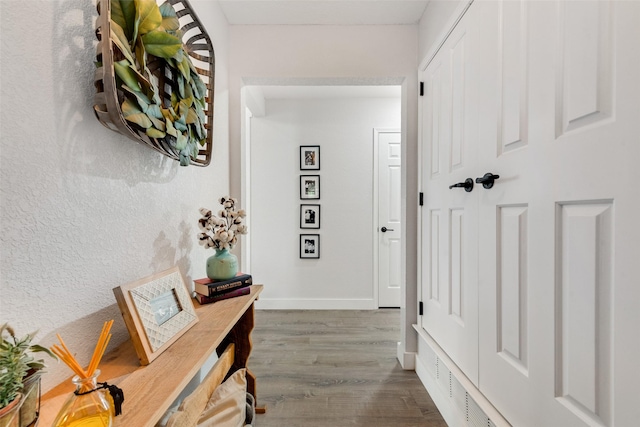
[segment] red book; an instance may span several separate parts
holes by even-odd
[[[216,296],[222,293],[252,285],[252,276],[248,274],[238,273],[234,278],[226,280],[214,280],[207,278],[194,280],[195,291],[199,294],[211,297]]]
[[[201,304],[206,304],[213,303],[218,301],[235,297],[250,294],[250,287],[246,287],[240,288],[226,292],[220,294],[216,296],[206,296],[196,293],[195,297],[197,301]]]

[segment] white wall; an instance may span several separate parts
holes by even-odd
[[[47,346],[56,342],[55,333],[60,333],[79,359],[88,362],[104,321],[115,318],[111,348],[128,337],[111,289],[176,265],[180,266],[187,282],[205,275],[204,264],[208,254],[196,241],[198,208],[202,206],[215,207],[217,198],[229,192],[228,141],[228,26],[216,2],[197,0],[191,2],[212,38],[216,52],[216,82],[213,162],[208,168],[180,167],[178,163],[103,127],[95,118],[92,109],[95,44],[94,23],[97,12],[93,1],[42,0],[1,1],[1,85],[0,172],[1,232],[0,323],[9,322],[20,335],[38,330],[36,341]],[[64,364],[51,363],[44,381],[45,391],[72,373]]]
[[[293,99],[267,100],[266,116],[252,119],[251,162],[252,226],[252,274],[266,285],[260,300],[260,308],[370,309],[377,308],[373,287],[373,128],[400,128],[400,98],[333,98],[328,99]],[[299,171],[299,145],[320,145],[320,169],[316,171]],[[299,213],[301,203],[321,205],[320,229],[299,229]],[[299,259],[299,234],[320,234],[320,259]],[[320,200],[301,200],[299,196],[299,176],[307,174],[320,176]]]
[[[443,37],[452,26],[453,22],[461,15],[461,11],[468,6],[471,0],[430,0],[419,24],[419,37],[418,60],[423,62],[431,51],[437,47],[439,43],[443,41]]]

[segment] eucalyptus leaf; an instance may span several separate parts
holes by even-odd
[[[178,150],[182,150],[187,146],[188,140],[186,133],[178,133],[176,144],[176,149]]]
[[[179,50],[182,49],[182,43],[180,39],[165,32],[159,31],[151,31],[141,37],[145,49],[147,53],[161,58],[173,58]]]
[[[194,82],[198,89],[199,94],[198,98],[202,98],[203,100],[206,95],[207,89],[205,84],[202,79],[198,74],[192,73],[192,81]]]
[[[184,101],[186,100],[181,100],[179,104],[178,112],[180,115],[180,120],[176,122],[180,122],[186,124],[186,119],[190,106]]]
[[[174,33],[179,30],[180,26],[179,20],[175,11],[169,2],[164,2],[159,8],[162,18],[161,27],[169,33]]]
[[[141,92],[132,90],[131,88],[126,85],[123,85],[122,88],[124,90],[136,97],[137,102],[140,108],[144,113],[148,115],[149,104],[151,104],[151,102],[146,95]]]
[[[175,59],[178,64],[183,61],[184,58],[188,56],[184,51],[184,49],[182,48],[180,49],[179,49],[173,57],[173,59]],[[180,37],[174,36],[175,37],[179,40],[181,40]]]
[[[136,124],[146,129],[150,128],[152,124],[149,118],[138,107],[136,103],[128,98],[126,98],[122,105],[122,111],[124,118],[128,121]]]
[[[115,21],[111,21],[111,39],[118,48],[131,64],[135,64],[135,61],[129,43],[128,39],[123,30]]]
[[[182,98],[186,97],[185,92],[185,85],[184,78],[181,76],[183,75],[178,75],[176,81],[177,79],[178,87],[178,95]]]
[[[153,117],[159,119],[163,119],[164,117],[162,113],[161,109],[159,105],[154,104],[149,106],[149,110],[145,113],[151,117]]]
[[[161,110],[164,118],[168,121],[174,122],[173,121],[178,119],[179,118],[172,107],[168,107],[170,108],[162,108]]]
[[[189,58],[187,54],[183,55],[182,59],[178,64],[178,68],[182,74],[182,76],[188,81],[192,80],[191,79],[191,75],[189,65]]]
[[[193,96],[193,92],[190,86],[191,85],[185,85],[184,88],[184,93],[183,100],[180,102],[185,102],[188,107],[192,107],[194,99]]]
[[[183,132],[187,131],[187,126],[182,117],[180,119],[176,120],[175,119],[173,123],[177,131]]]
[[[122,60],[114,63],[114,69],[117,75],[124,83],[128,87],[135,91],[140,91],[140,84],[138,83],[137,74],[130,66],[130,65],[126,60]]]
[[[128,39],[132,39],[133,32],[136,13],[135,3],[130,0],[111,0],[111,19],[117,23],[124,31],[124,33]]]
[[[154,117],[148,114],[148,112],[147,111],[147,116],[151,121],[154,127],[159,130],[166,132],[166,124],[164,121]]]
[[[151,127],[146,129],[146,133],[149,137],[154,138],[158,138],[158,139],[166,137],[166,133],[157,129],[153,127]]]
[[[138,36],[142,36],[158,28],[162,22],[162,16],[155,0],[134,0],[136,9],[136,14],[133,37],[134,41]]]
[[[135,53],[140,69],[145,70],[145,74],[151,74],[148,73],[147,62],[147,54],[145,49],[142,43],[137,43],[135,47]]]
[[[191,161],[189,154],[187,150],[182,150],[179,155],[180,159],[179,161],[181,166],[190,166],[188,165],[192,162]]]
[[[171,94],[171,105],[172,109],[174,112],[174,114],[176,114],[175,111],[176,110],[178,109],[180,100],[179,101],[178,95],[174,90]]]
[[[166,128],[166,133],[175,137],[177,137],[178,133],[178,132],[174,126],[173,123],[174,122],[165,116],[166,120],[165,122]]]
[[[193,108],[189,108],[187,112],[186,118],[186,122],[187,124],[191,124],[198,123],[199,121],[197,113]]]
[[[166,1],[160,5],[159,8],[161,15],[163,18],[172,17],[177,17],[177,14],[173,8],[173,6],[168,2],[170,1]]]
[[[194,122],[191,126],[193,135],[193,139],[198,139],[198,140],[204,137],[202,133],[202,127],[199,119],[196,114]]]

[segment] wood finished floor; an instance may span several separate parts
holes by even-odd
[[[445,423],[414,371],[403,371],[396,358],[396,348],[400,335],[400,311],[391,309],[369,311],[284,311],[256,310],[252,354],[248,364],[257,378],[258,405],[267,405],[267,413],[256,416],[256,427],[333,427],[356,426],[391,427],[447,427]]]

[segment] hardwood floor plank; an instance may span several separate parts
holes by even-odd
[[[257,378],[259,405],[267,405],[267,413],[257,415],[256,427],[337,427],[348,426],[399,427],[447,427],[415,372],[402,370],[396,358],[396,347],[400,332],[400,311],[388,310],[356,311],[256,310],[255,328],[252,334],[253,350],[249,365]]]

